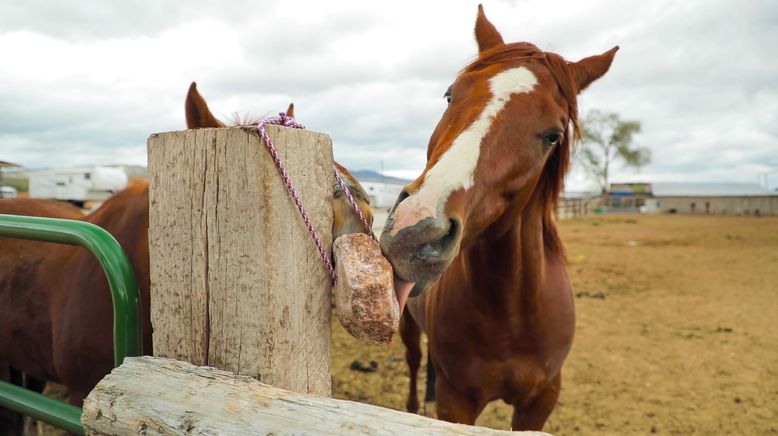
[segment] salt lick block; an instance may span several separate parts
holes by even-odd
[[[380,247],[370,236],[360,233],[339,236],[332,245],[338,278],[334,291],[336,313],[343,327],[354,337],[371,344],[388,344],[398,328],[401,312],[394,290],[392,267],[382,254]]]

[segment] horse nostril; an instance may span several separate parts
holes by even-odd
[[[400,192],[400,193],[395,204],[395,207],[401,203],[403,201],[409,197],[409,194],[405,188]]]
[[[453,241],[458,237],[460,224],[457,220],[453,219],[449,219],[449,230],[443,238],[449,243]]]
[[[459,237],[461,225],[456,219],[449,219],[448,224],[448,229],[443,235],[436,239],[419,245],[415,254],[416,259],[423,261],[430,261],[437,260],[444,257],[448,257],[452,248],[457,244]]]
[[[398,196],[396,201],[389,211],[387,218],[384,225],[385,231],[393,229],[395,224],[395,217],[394,215],[396,210],[401,203],[411,195],[407,191],[404,187]]]

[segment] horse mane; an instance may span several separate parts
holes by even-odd
[[[254,117],[247,113],[242,116],[237,112],[232,115],[230,127],[236,127],[257,126],[262,119],[267,117]]]
[[[556,82],[567,105],[568,117],[568,126],[566,126],[562,142],[556,147],[546,164],[536,189],[540,190],[539,197],[543,203],[543,234],[544,246],[547,253],[564,259],[566,254],[555,223],[555,216],[560,195],[564,187],[564,180],[569,168],[573,145],[580,137],[578,118],[577,96],[579,91],[577,82],[566,60],[557,54],[543,51],[532,44],[524,42],[503,45],[486,51],[461,72],[467,72],[480,70],[496,63],[516,62],[541,63],[547,68]]]

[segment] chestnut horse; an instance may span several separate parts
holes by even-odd
[[[526,42],[506,44],[479,6],[475,32],[479,56],[461,72],[445,94],[449,104],[429,141],[427,165],[421,176],[403,190],[389,215],[380,243],[402,284],[412,294],[400,328],[412,379],[407,408],[418,411],[415,386],[420,357],[420,327],[427,333],[431,363],[436,373],[437,415],[447,421],[472,424],[488,402],[500,399],[514,406],[512,429],[541,430],[557,401],[561,380],[561,367],[571,347],[575,324],[573,296],[566,272],[563,248],[554,221],[554,213],[570,158],[572,143],[577,135],[577,94],[608,71],[617,49],[573,63]]]
[[[14,370],[24,372],[40,391],[43,381],[62,383],[68,388],[69,402],[80,406],[87,394],[113,367],[112,327],[113,323],[112,300],[107,280],[97,260],[85,248],[5,238],[0,238],[0,379],[9,379]],[[87,217],[71,205],[54,201],[19,198],[0,199],[0,213],[84,220],[102,227],[115,237],[128,255],[137,279],[140,292],[144,354],[152,355],[151,342],[152,327],[149,318],[148,183],[141,182],[117,193]],[[339,185],[334,183],[334,205],[333,236],[366,231]],[[372,216],[365,191],[346,169],[338,165],[338,169],[368,221],[372,224]],[[207,107],[192,83],[186,103],[187,120],[190,127],[206,127],[191,122],[192,108],[207,112]],[[7,434],[12,417],[0,408],[0,434]],[[199,97],[201,104],[194,101]]]

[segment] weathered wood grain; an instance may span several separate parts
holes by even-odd
[[[150,181],[150,215],[151,304],[155,354],[250,375],[266,383],[295,391],[328,395],[330,391],[330,281],[316,249],[288,193],[278,171],[254,127],[192,130],[151,135],[148,142]],[[266,126],[327,249],[331,246],[332,150],[329,136],[309,131]]]
[[[509,432],[449,423],[411,414],[354,402],[296,393],[268,386],[251,378],[207,367],[201,367],[169,359],[141,357],[129,358],[98,384],[85,401],[82,418],[88,434],[205,435],[217,434],[232,435],[286,434],[305,435],[311,434],[360,435],[488,435],[514,434]],[[527,435],[545,435],[546,433],[526,432]]]

